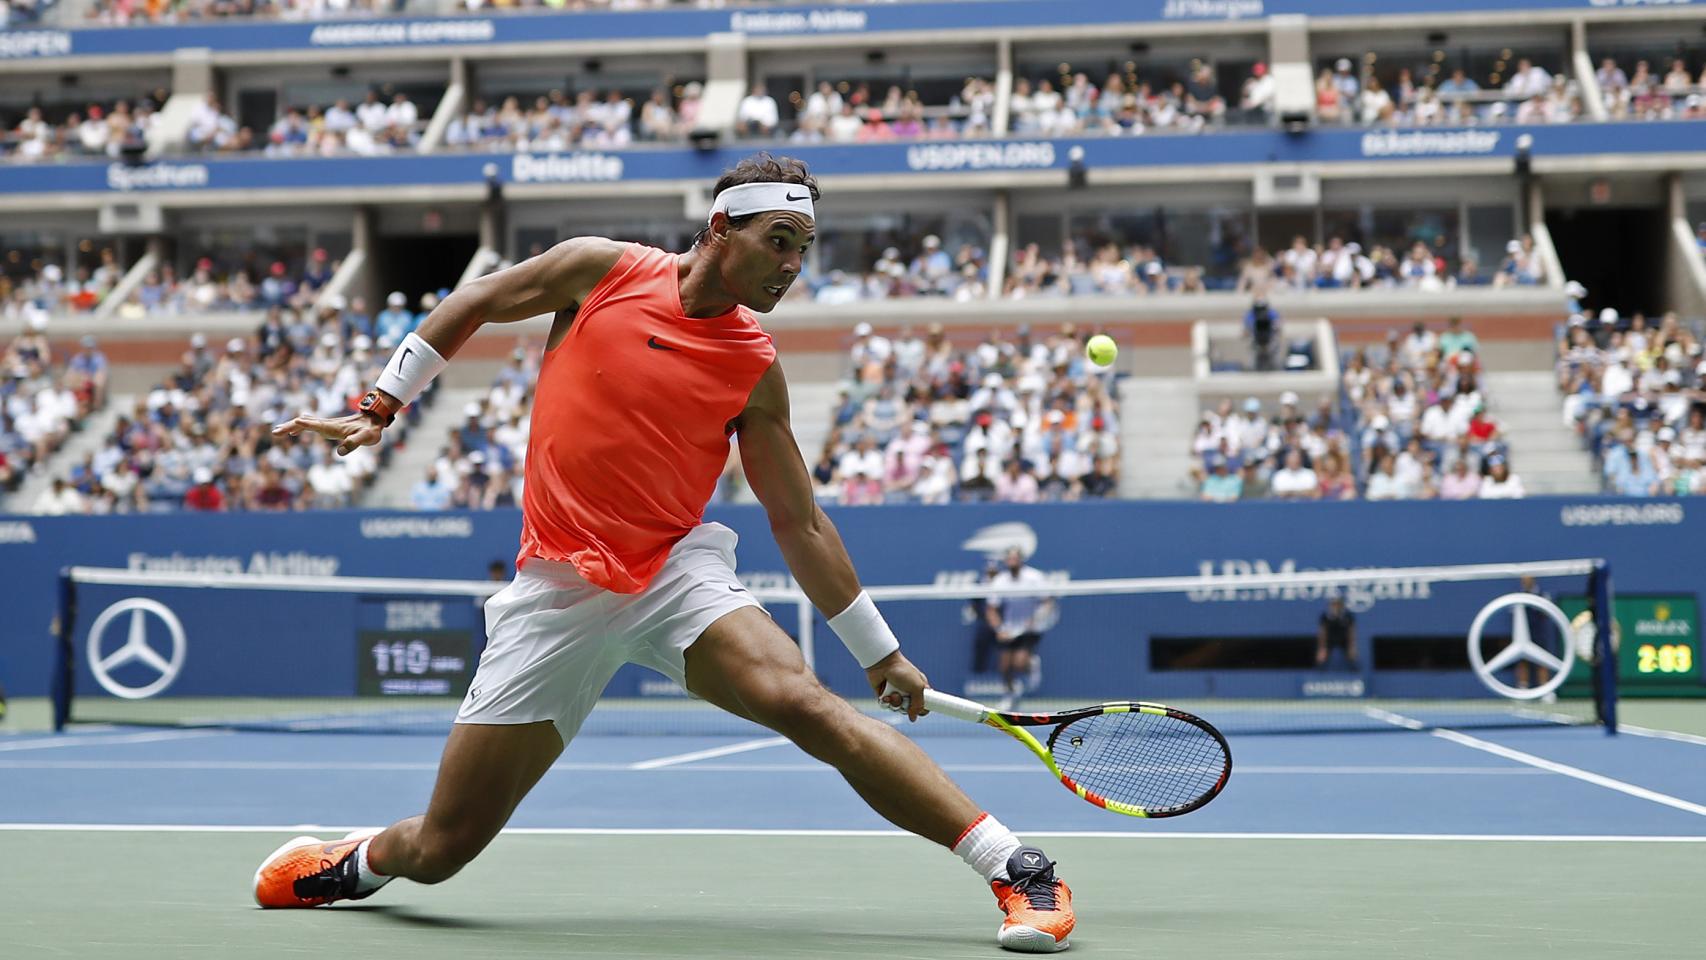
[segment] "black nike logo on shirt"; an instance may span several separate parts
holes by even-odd
[[[679,352],[677,348],[666,345],[658,341],[655,336],[648,337],[647,346],[653,349]]]
[[[791,194],[785,194],[785,200],[794,202],[801,201],[808,199],[809,195],[797,197]]]

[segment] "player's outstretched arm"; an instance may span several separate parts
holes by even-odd
[[[471,282],[446,297],[395,352],[371,395],[377,395],[371,403],[364,396],[362,410],[344,417],[325,418],[303,415],[273,427],[274,436],[312,432],[337,443],[337,453],[344,456],[358,447],[377,443],[396,412],[411,403],[482,324],[512,322],[546,314],[571,313],[618,261],[627,245],[596,236],[565,240],[538,256]]]
[[[843,613],[856,613],[871,602],[863,594],[852,563],[834,525],[816,503],[810,476],[791,430],[787,387],[779,361],[762,376],[737,424],[741,460],[747,481],[766,510],[774,537],[794,577],[815,607],[834,622]],[[913,720],[924,713],[922,693],[929,681],[897,648],[872,662],[861,659],[874,693],[882,694],[885,683],[896,692],[887,697],[892,704],[901,703],[901,694],[910,697],[908,711]],[[859,644],[837,628],[857,657]],[[881,620],[870,606],[868,616]]]

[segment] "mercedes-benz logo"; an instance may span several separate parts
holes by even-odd
[[[1577,658],[1576,645],[1570,641],[1573,632],[1570,621],[1558,606],[1544,597],[1527,593],[1512,593],[1500,597],[1487,604],[1476,616],[1469,629],[1467,644],[1470,661],[1479,679],[1492,691],[1512,699],[1535,700],[1553,693],[1566,682]],[[1530,635],[1527,618],[1518,611],[1512,613],[1511,643],[1490,660],[1485,659],[1481,650],[1482,633],[1490,617],[1508,607],[1531,607],[1546,613],[1558,627],[1563,653],[1562,658],[1536,643]],[[1553,673],[1548,681],[1535,687],[1521,688],[1511,686],[1498,679],[1497,672],[1518,662],[1527,661],[1549,669]]]
[[[127,699],[144,699],[160,693],[173,683],[181,671],[186,653],[186,640],[182,624],[168,607],[152,599],[133,597],[116,602],[101,612],[90,626],[87,641],[87,660],[97,682],[112,695]],[[133,687],[120,682],[111,675],[114,669],[135,661],[159,674],[154,681],[143,686]],[[172,641],[170,657],[165,657],[148,643],[147,618],[150,614],[164,623]],[[104,654],[102,641],[108,627],[128,612],[130,616],[123,644]]]

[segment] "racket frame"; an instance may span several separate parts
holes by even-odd
[[[985,725],[1000,730],[1022,743],[1041,760],[1065,787],[1087,802],[1115,813],[1149,819],[1177,816],[1199,809],[1218,796],[1229,778],[1232,766],[1231,752],[1223,735],[1209,723],[1191,714],[1160,704],[1133,701],[1115,702],[1053,714],[1024,714],[999,712],[974,701],[927,688],[924,693],[925,706],[928,710],[969,722]],[[1061,769],[1051,750],[1056,737],[1067,724],[1094,716],[1132,712],[1169,718],[1190,724],[1210,735],[1219,743],[1225,762],[1219,778],[1209,791],[1187,803],[1155,810],[1106,798],[1077,783]],[[1045,745],[1025,727],[1055,726]]]

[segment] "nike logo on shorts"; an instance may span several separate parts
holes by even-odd
[[[653,349],[679,352],[677,348],[666,345],[658,341],[655,336],[648,337],[647,346]]]

